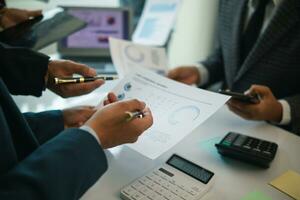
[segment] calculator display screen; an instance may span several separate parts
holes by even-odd
[[[196,179],[200,181],[205,184],[207,184],[212,177],[213,177],[214,173],[207,170],[187,160],[176,155],[173,155],[167,162],[169,165],[179,170]]]

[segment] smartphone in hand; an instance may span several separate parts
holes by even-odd
[[[260,97],[257,93],[257,95],[246,95],[242,93],[233,92],[228,90],[219,90],[219,93],[226,95],[228,95],[232,97],[233,99],[247,103],[253,103],[255,104],[260,102]]]

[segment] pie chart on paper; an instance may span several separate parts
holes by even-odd
[[[127,58],[131,61],[135,63],[140,63],[144,61],[145,60],[145,56],[136,46],[132,45],[129,45],[124,48],[124,53]]]
[[[176,109],[172,114],[171,113],[168,119],[169,124],[174,125],[184,124],[195,120],[200,116],[200,110],[198,107],[194,106],[190,105],[192,106],[187,106]]]

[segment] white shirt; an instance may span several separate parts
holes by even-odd
[[[101,147],[101,142],[96,133],[91,127],[87,126],[83,125],[85,126],[81,126],[80,129],[86,131],[87,133],[92,135],[96,140]]]
[[[267,6],[266,8],[265,17],[261,31],[260,35],[261,34],[265,31],[271,20],[275,14],[279,6],[284,0],[272,0]],[[288,125],[291,121],[291,111],[290,106],[287,101],[283,100],[278,101],[281,103],[283,109],[283,113],[281,122],[278,124],[283,125]],[[259,0],[249,0],[248,4],[247,15],[244,30],[245,30],[251,18],[251,17],[255,11],[256,7],[258,6]],[[205,85],[209,80],[209,73],[205,66],[201,64],[197,63],[196,65],[198,68],[201,78],[200,76],[201,83],[200,81],[199,86]]]

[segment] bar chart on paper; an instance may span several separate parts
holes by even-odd
[[[139,22],[136,29],[133,34],[133,41],[140,44],[156,46],[163,46],[166,44],[175,23],[177,14],[181,4],[181,0],[166,0],[162,1],[160,0],[148,0],[144,8],[143,13]]]

